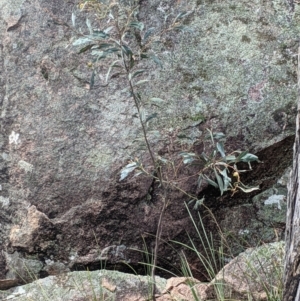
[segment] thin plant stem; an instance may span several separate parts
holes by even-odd
[[[156,267],[157,265],[158,251],[159,245],[161,241],[161,237],[163,226],[163,219],[164,213],[166,209],[167,202],[166,201],[166,189],[164,192],[163,201],[163,205],[160,214],[157,226],[157,228],[155,240],[155,244],[153,258],[153,266],[151,271],[152,285],[152,300],[155,301],[155,291],[156,287],[155,278]]]
[[[131,94],[134,101],[134,104],[138,113],[139,119],[143,134],[143,137],[147,147],[148,152],[151,158],[152,164],[159,181],[160,186],[163,192],[162,202],[163,204],[160,213],[158,221],[156,233],[154,250],[153,257],[153,263],[151,271],[152,286],[151,290],[152,300],[155,301],[155,294],[156,288],[155,275],[157,263],[158,255],[158,249],[160,244],[162,231],[163,227],[163,218],[167,205],[166,199],[167,193],[162,176],[161,170],[157,167],[155,158],[149,142],[146,129],[145,124],[140,113],[140,108],[138,99],[133,86],[132,82],[129,78],[130,71],[127,65],[124,55],[123,51],[121,51],[124,67],[127,74],[128,83],[129,85]],[[120,37],[120,44],[122,47],[122,41]]]

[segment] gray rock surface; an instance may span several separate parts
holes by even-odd
[[[225,266],[216,276],[214,281],[211,282],[215,284],[215,295],[218,295],[217,290],[221,293],[224,298],[230,298],[240,300],[249,300],[249,296],[255,300],[281,300],[282,294],[282,280],[283,270],[284,250],[285,246],[283,241],[267,244],[257,248],[251,248],[242,253]]]
[[[280,300],[282,285],[284,242],[277,242],[259,247],[249,249],[235,258],[220,271],[210,283],[201,283],[195,279],[184,277],[173,277],[167,280],[156,276],[157,289],[156,293],[157,301],[185,301],[196,300],[195,295],[201,300],[220,300],[220,298],[239,300],[249,300],[249,296],[258,301],[267,300],[267,297]],[[37,280],[29,284],[9,289],[5,292],[0,292],[0,300],[23,301],[29,300],[78,301],[98,300],[133,301],[144,301],[149,300],[151,281],[149,276],[130,275],[115,271],[100,270],[91,272],[85,271],[68,273]]]
[[[142,235],[152,250],[160,203],[157,195],[159,191],[152,180],[143,177],[125,182],[118,182],[120,168],[137,149],[132,142],[140,132],[138,122],[131,117],[135,112],[129,99],[123,91],[122,81],[115,80],[104,89],[87,90],[86,82],[92,73],[87,65],[88,57],[80,56],[70,45],[74,34],[71,28],[71,14],[74,10],[83,29],[85,21],[85,12],[78,13],[75,1],[18,0],[14,1],[0,0],[0,103],[1,107],[0,160],[0,248],[10,254],[18,251],[25,259],[57,262],[59,266],[75,269],[99,263],[101,253],[111,265],[125,261],[137,263],[142,257],[132,249],[142,249]],[[177,143],[176,135],[183,133],[198,142],[205,134],[205,127],[224,131],[228,137],[228,149],[248,148],[259,150],[293,134],[296,96],[295,52],[297,47],[295,37],[299,37],[299,7],[295,6],[294,13],[284,0],[266,2],[232,1],[178,1],[178,6],[171,1],[142,1],[138,17],[149,27],[162,25],[169,9],[171,13],[170,18],[185,9],[193,12],[186,22],[194,32],[190,34],[172,34],[164,39],[157,50],[164,64],[164,70],[150,69],[148,77],[154,79],[145,90],[145,95],[166,99],[165,105],[156,124],[163,143],[152,139],[157,151],[175,156],[186,144]],[[183,241],[192,225],[182,203],[188,200],[180,193],[173,191],[163,234],[166,240],[175,239]],[[0,278],[5,278],[8,267],[4,256],[0,253]],[[167,247],[161,249],[161,255],[176,264],[176,257]],[[190,182],[183,182],[183,189],[195,192],[196,179],[191,177]],[[190,173],[182,171],[180,175],[184,178]],[[147,154],[141,156],[147,163]]]
[[[126,274],[115,271],[100,270],[89,272],[84,271],[67,273],[59,276],[50,276],[46,278],[38,280],[30,284],[12,289],[6,292],[0,292],[0,300],[24,301],[28,300],[43,301],[41,300],[66,301],[85,301],[94,299],[97,300],[121,300],[119,301],[145,300],[149,297],[150,281],[149,277],[138,276]],[[156,280],[157,282],[158,292],[163,290],[166,284],[166,280],[157,276]]]
[[[289,167],[277,182],[270,188],[259,193],[247,204],[241,204],[218,211],[222,213],[218,217],[220,227],[226,238],[226,246],[230,246],[230,255],[235,256],[250,246],[254,247],[261,243],[268,243],[279,240],[284,240],[286,216],[287,210],[286,198],[287,196],[287,186],[286,179],[287,179],[291,169]]]

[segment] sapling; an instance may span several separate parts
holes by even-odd
[[[183,31],[192,33],[191,29],[182,23],[192,11],[180,12],[171,19],[172,14],[165,15],[163,28],[147,28],[144,23],[138,20],[138,1],[126,1],[116,0],[100,1],[90,0],[79,3],[80,10],[93,10],[99,24],[106,24],[105,28],[100,29],[95,27],[90,19],[86,19],[86,32],[76,28],[76,14],[72,13],[72,23],[76,37],[72,42],[73,46],[77,47],[80,54],[89,53],[94,59],[87,64],[91,69],[91,76],[89,82],[89,89],[94,89],[100,86],[104,86],[114,79],[114,70],[117,70],[118,80],[122,77],[136,112],[134,116],[138,118],[144,143],[151,162],[151,166],[144,166],[142,161],[136,157],[131,159],[127,165],[120,172],[120,181],[124,180],[135,170],[135,175],[144,174],[154,179],[158,184],[162,206],[157,226],[155,244],[153,254],[153,262],[151,274],[153,283],[152,292],[152,299],[155,300],[155,272],[157,264],[157,256],[163,228],[162,224],[163,218],[169,199],[168,193],[169,187],[178,189],[190,198],[195,204],[196,209],[201,205],[204,199],[198,200],[198,198],[183,190],[174,182],[164,177],[162,172],[164,164],[169,164],[168,160],[157,155],[149,139],[148,125],[151,120],[159,117],[157,112],[147,113],[148,103],[158,105],[164,102],[159,96],[145,98],[142,93],[144,85],[148,84],[146,61],[151,61],[157,66],[161,68],[164,64],[151,46],[158,43],[171,31]],[[211,155],[202,154],[200,156],[192,152],[182,152],[183,164],[190,164],[198,160],[204,160],[204,166],[198,171],[199,187],[203,180],[220,189],[221,194],[228,190],[235,192],[239,189],[248,192],[259,188],[256,187],[249,188],[242,184],[239,177],[240,172],[236,166],[237,162],[250,162],[258,158],[247,152],[234,152],[228,155],[225,154],[223,139],[224,134],[209,132],[214,149]],[[100,83],[99,70],[99,63],[104,60],[110,63],[105,78],[105,82]],[[209,172],[214,171],[216,181],[211,177]]]

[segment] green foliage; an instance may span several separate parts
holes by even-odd
[[[137,168],[139,167],[139,166],[138,162],[131,162],[125,166],[121,171],[120,176],[120,181],[121,181],[126,178],[129,174]]]
[[[246,193],[248,193],[259,189],[259,187],[249,187],[243,184],[240,179],[240,173],[247,171],[245,170],[239,170],[237,164],[241,162],[249,163],[249,169],[251,169],[251,162],[258,161],[258,157],[246,151],[234,151],[227,155],[224,146],[225,135],[222,133],[214,133],[208,129],[210,139],[211,139],[212,150],[210,154],[203,153],[199,155],[192,152],[180,152],[184,164],[198,164],[203,167],[199,170],[198,183],[198,187],[201,187],[203,180],[209,184],[220,190],[221,196],[225,191],[230,191],[234,194],[239,189]]]
[[[259,187],[249,187],[242,183],[240,179],[240,174],[248,170],[242,170],[238,168],[238,163],[248,163],[250,171],[252,169],[251,162],[259,161],[258,157],[246,151],[241,151],[237,150],[227,154],[224,145],[225,135],[222,133],[214,133],[209,130],[209,134],[213,148],[209,154],[203,153],[199,155],[193,152],[182,152],[179,154],[182,158],[183,164],[195,164],[201,166],[201,168],[198,173],[198,187],[200,188],[203,182],[204,181],[220,190],[221,195],[227,191],[231,191],[233,194],[239,190],[248,193],[259,189]],[[139,174],[143,173],[149,176],[151,176],[145,169],[139,159],[135,158],[134,160],[129,162],[121,171],[120,181],[124,180],[131,172],[137,169]],[[189,203],[195,202],[194,209],[198,209],[203,202],[204,198],[200,199],[194,198]],[[169,161],[160,157],[160,161],[165,164]],[[149,120],[153,117],[150,115],[145,121]]]
[[[158,221],[155,242],[155,248],[153,252],[153,264],[151,275],[153,280],[152,295],[152,300],[155,300],[155,272],[157,261],[157,255],[162,229],[162,221],[164,213],[167,207],[167,190],[165,186],[169,182],[163,179],[160,164],[164,164],[164,158],[156,157],[150,145],[148,137],[148,127],[150,122],[159,117],[158,112],[148,112],[147,109],[153,105],[159,107],[163,105],[163,101],[160,97],[144,98],[142,94],[144,87],[149,81],[145,67],[144,60],[152,61],[157,65],[162,68],[163,64],[158,56],[151,48],[152,43],[159,43],[163,35],[172,30],[188,31],[188,28],[182,22],[189,13],[185,12],[177,15],[172,22],[165,22],[166,26],[160,29],[152,28],[146,28],[144,24],[137,19],[137,12],[138,8],[137,1],[129,1],[129,6],[120,0],[102,1],[98,2],[94,0],[90,0],[79,4],[80,9],[91,9],[95,12],[99,20],[106,19],[110,26],[100,30],[93,27],[92,22],[88,19],[86,20],[87,32],[85,35],[81,30],[77,30],[77,39],[73,40],[73,46],[78,47],[78,53],[81,54],[89,53],[93,59],[89,66],[92,70],[89,88],[94,89],[97,78],[99,62],[105,60],[109,62],[109,66],[105,80],[107,83],[111,80],[113,69],[119,68],[118,76],[123,78],[125,84],[133,101],[133,106],[136,110],[134,117],[138,117],[141,127],[144,143],[152,161],[152,172],[145,169],[140,161],[136,158],[132,160],[121,170],[120,181],[124,180],[133,170],[138,170],[138,174],[143,173],[157,180],[162,191],[161,197],[163,204]],[[76,29],[76,16],[72,13],[72,24]]]
[[[78,50],[78,54],[85,54],[94,58],[88,65],[92,70],[89,88],[94,89],[98,86],[100,65],[104,60],[108,66],[104,82],[109,83],[117,73],[118,80],[122,79],[132,101],[132,106],[137,110],[133,117],[139,118],[143,139],[137,138],[136,142],[143,140],[142,148],[146,149],[152,161],[152,167],[144,167],[142,161],[137,157],[130,160],[126,166],[121,169],[119,181],[123,181],[134,171],[136,176],[143,174],[157,181],[161,190],[161,199],[163,204],[158,221],[155,245],[151,262],[151,274],[153,285],[155,285],[155,271],[157,263],[158,248],[161,238],[163,216],[168,204],[168,187],[172,186],[188,196],[194,204],[194,209],[198,209],[204,203],[204,198],[200,199],[181,189],[176,182],[164,177],[163,170],[165,166],[170,166],[175,170],[173,162],[156,154],[150,144],[149,139],[149,123],[159,117],[159,112],[153,111],[153,107],[163,109],[165,101],[159,97],[145,97],[142,92],[149,82],[147,71],[150,62],[163,69],[163,63],[161,59],[151,46],[155,43],[160,43],[163,37],[171,31],[184,31],[192,34],[192,30],[182,23],[191,12],[182,12],[174,16],[173,20],[169,20],[169,15],[165,15],[165,21],[162,28],[149,28],[137,19],[138,7],[138,1],[130,1],[112,0],[102,1],[90,0],[79,3],[80,10],[91,10],[96,16],[100,24],[110,24],[102,29],[96,28],[91,20],[86,19],[86,34],[80,29],[76,30],[76,16],[72,13],[72,24],[78,36],[71,42]],[[197,164],[201,162],[198,174],[198,184],[199,188],[204,180],[220,190],[221,195],[228,190],[234,193],[239,189],[245,192],[250,192],[259,188],[257,187],[247,187],[240,180],[240,173],[246,171],[238,169],[237,164],[245,161],[251,170],[251,162],[259,160],[256,156],[245,151],[237,151],[227,154],[224,145],[225,137],[224,133],[214,133],[208,130],[212,150],[210,154],[203,153],[199,155],[191,151],[181,152],[180,155],[184,164]],[[155,300],[154,287],[150,290],[154,293],[151,300]],[[115,68],[119,71],[114,73]]]
[[[142,93],[145,87],[149,82],[147,71],[149,64],[145,64],[145,61],[152,62],[156,65],[162,68],[163,64],[157,53],[154,52],[150,45],[160,43],[164,36],[172,30],[188,30],[183,24],[184,18],[190,14],[190,12],[181,13],[174,17],[174,21],[169,21],[161,28],[148,28],[141,22],[137,18],[138,6],[137,1],[123,1],[119,0],[101,1],[90,0],[88,1],[82,1],[79,5],[80,9],[96,12],[97,21],[106,20],[103,24],[109,24],[109,26],[100,29],[93,26],[93,22],[87,18],[85,23],[86,27],[85,34],[81,28],[77,29],[76,19],[76,15],[72,13],[72,24],[76,33],[76,37],[72,42],[73,46],[77,48],[79,54],[85,54],[94,58],[87,64],[92,70],[88,88],[93,89],[98,87],[100,65],[103,60],[109,65],[104,82],[109,83],[112,77],[122,78],[124,84],[133,100],[133,105],[138,112],[133,116],[138,117],[141,125],[144,144],[141,148],[146,148],[151,157],[153,168],[156,169],[156,159],[151,148],[148,140],[147,131],[150,123],[160,116],[158,112],[152,111],[154,107],[162,108],[164,101],[158,97],[144,97]],[[126,172],[122,170],[121,181],[130,173]],[[119,71],[114,72],[115,68]]]

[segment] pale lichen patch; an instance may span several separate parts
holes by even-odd
[[[0,203],[1,207],[8,207],[10,204],[10,199],[7,197],[0,196]]]
[[[23,160],[21,160],[18,162],[18,166],[22,169],[25,170],[26,174],[28,172],[32,172],[33,168],[33,165]]]
[[[17,133],[13,131],[12,132],[9,136],[9,144],[16,144],[16,145],[20,142],[19,137],[19,133]]]

